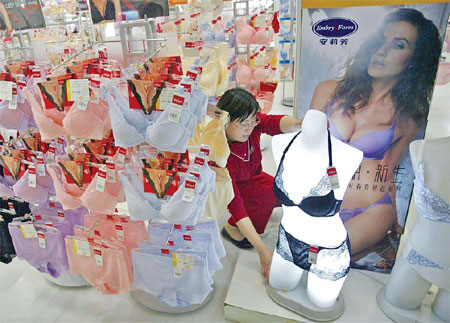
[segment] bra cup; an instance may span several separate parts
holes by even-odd
[[[61,112],[56,109],[45,109],[45,107],[43,105],[44,109],[43,112],[45,116],[51,119],[52,121],[61,126],[63,125],[63,120],[65,117],[65,113]]]
[[[217,47],[214,52],[211,56],[202,73],[200,80],[200,87],[206,95],[210,96],[214,96],[219,78],[219,74],[217,70]]]
[[[65,191],[72,196],[76,197],[80,197],[83,195],[84,191],[84,190],[77,185],[75,184],[68,183],[64,181],[63,181],[62,185]]]
[[[28,186],[29,176],[28,169],[21,178],[13,187],[13,189],[16,195],[21,198],[25,201],[29,203],[34,203],[43,202],[47,201],[50,183],[44,179],[46,176],[42,177],[40,176],[36,176],[36,187],[33,188]]]
[[[240,84],[250,84],[253,76],[253,71],[248,65],[238,61],[238,68],[236,74],[236,82]]]
[[[272,79],[273,73],[273,72],[270,66],[268,69],[268,73],[266,76],[266,70],[264,66],[260,67],[258,67],[254,72],[253,76],[255,81],[258,82],[263,82]]]
[[[238,19],[236,20],[237,30],[237,37],[236,35],[238,45],[245,44],[251,44],[253,39],[254,32],[255,32],[253,28],[247,24],[245,22],[243,19]]]
[[[18,103],[17,105],[18,109],[22,111],[24,113],[29,116],[32,116],[32,112],[30,104],[26,99],[23,103]]]
[[[159,211],[161,208],[161,203],[159,199],[157,198],[155,194],[147,193],[144,192],[141,194],[138,192],[142,197],[144,200],[150,204],[152,208]],[[131,173],[130,176],[135,187],[143,187],[143,181],[139,180],[136,175],[137,174]]]
[[[222,54],[219,58],[217,62],[219,73],[219,78],[215,94],[217,96],[222,96],[228,86],[229,78],[229,74],[228,72],[226,56],[225,55],[227,51],[227,47],[226,43],[222,43],[220,46],[220,50]]]
[[[49,165],[47,165],[47,171],[51,178],[52,178],[55,190],[55,193],[59,201],[65,210],[70,209],[76,209],[82,206],[81,200],[78,197],[70,195],[71,194],[67,193],[63,186],[63,185],[60,181],[59,177],[55,170]]]
[[[263,26],[256,32],[254,38],[254,42],[257,44],[269,44],[272,42],[273,38],[273,31],[270,27],[268,33],[267,32],[265,28],[267,27]]]
[[[0,127],[3,127],[9,129],[15,129],[22,124],[25,117],[25,114],[21,111],[17,109],[13,110],[12,110],[0,103],[1,104],[0,113]],[[2,102],[6,102],[8,101],[4,101]]]
[[[63,125],[68,135],[86,139],[102,139],[104,135],[99,138],[93,138],[92,133],[97,132],[98,134],[98,129],[101,128],[103,134],[103,129],[101,122],[98,117],[94,114],[92,112],[89,108],[84,111],[77,108],[73,107],[69,112],[66,117],[63,121]]]
[[[39,129],[41,134],[42,140],[46,141],[58,138],[60,136],[64,135],[64,131],[63,127],[59,125],[44,115],[42,111],[42,106],[37,101],[34,95],[28,89],[24,89],[25,95],[30,104],[36,124]]]
[[[132,126],[139,132],[144,132],[149,125],[149,124],[143,116],[143,114],[138,110],[133,110],[129,108],[129,103],[125,99],[120,92],[116,87],[111,87],[115,98],[115,105],[116,113],[118,113],[117,108],[119,108],[122,114],[128,123]],[[111,105],[109,103],[109,109],[111,109]]]
[[[15,192],[9,187],[5,184],[1,182],[0,183],[0,195],[6,197],[11,197],[15,195]]]
[[[81,197],[81,200],[84,206],[91,212],[107,214],[110,213],[114,213],[117,203],[118,191],[114,191],[116,187],[122,187],[117,183],[113,183],[105,182],[105,191],[101,192],[96,189],[97,182],[98,176],[98,172],[92,181],[87,188],[85,192]],[[117,193],[117,195],[111,195],[109,191]]]

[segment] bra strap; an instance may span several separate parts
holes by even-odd
[[[292,139],[286,147],[283,153],[282,157],[280,161],[280,166],[282,165],[285,157],[285,155],[289,149],[290,147],[297,137],[301,132],[300,130]]]
[[[328,133],[328,151],[329,163],[329,167],[331,167],[333,165],[332,160],[332,153],[331,138],[329,129],[327,129]]]

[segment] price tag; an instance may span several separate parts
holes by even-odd
[[[168,120],[175,123],[179,123],[180,121],[181,116],[182,112],[181,108],[176,106],[171,106],[170,109],[168,116]]]
[[[258,28],[262,26],[266,23],[266,15],[259,15],[255,17],[254,22],[254,27]]]
[[[265,67],[265,76],[268,76],[269,74],[269,67],[267,64]]]
[[[115,171],[115,163],[112,161],[108,161],[106,162],[107,172],[107,181],[111,183],[115,183],[116,182]]]
[[[183,108],[187,110],[189,110],[189,101],[190,97],[188,93],[187,93],[184,95],[174,94],[173,96],[172,103],[182,107]]]
[[[0,100],[4,100],[11,101],[12,99],[13,94],[12,92],[13,86],[13,82],[7,81],[0,81]]]
[[[118,151],[117,163],[117,167],[120,168],[122,168],[124,165],[126,154],[126,148],[120,147]]]
[[[312,264],[316,264],[317,262],[317,257],[319,250],[317,246],[310,245],[309,249],[308,262]]]
[[[57,141],[58,147],[61,151],[63,148],[63,146],[65,142],[65,139],[62,137],[58,137]]]
[[[58,211],[57,214],[57,216],[63,219],[65,218],[64,212],[62,211]]]
[[[45,176],[46,174],[44,162],[44,160],[42,156],[38,156],[37,159],[37,171],[39,176]]]
[[[96,190],[100,192],[104,192],[105,188],[106,180],[106,172],[104,168],[98,171],[97,176]]]
[[[173,265],[174,277],[180,279],[182,278],[182,272],[184,260],[183,259],[183,254],[174,252],[172,254],[173,261]]]
[[[184,242],[186,248],[191,249],[192,249],[192,238],[190,234],[183,234],[183,238]]]
[[[255,61],[255,65],[258,66],[264,65],[265,53],[265,51],[264,51],[262,52],[261,52],[256,56]]]
[[[36,230],[33,224],[31,223],[26,223],[28,224],[24,224],[20,225],[21,230],[23,234],[24,238],[28,239],[33,238],[38,238]]]
[[[53,142],[51,143],[50,143],[46,157],[47,158],[47,162],[50,163],[50,164],[55,162],[55,154],[56,150],[54,142]]]
[[[17,87],[14,83],[12,90],[12,98],[9,102],[9,104],[8,108],[12,110],[16,110],[17,109],[18,97],[17,91]]]
[[[265,38],[269,38],[270,36],[270,30],[267,26],[265,29]]]
[[[68,100],[71,101],[89,101],[90,96],[89,93],[89,80],[87,79],[72,79],[67,82],[68,86]]]
[[[38,234],[37,232],[38,242],[40,247],[44,249],[46,248],[46,242],[44,233],[40,232]]]
[[[28,168],[28,186],[34,188],[36,188],[36,169],[34,165]]]
[[[88,256],[88,257],[91,256],[90,247],[89,243],[90,242],[76,239],[73,239],[73,241],[74,253],[79,255]]]
[[[117,235],[117,239],[120,241],[124,241],[124,235],[123,226],[119,224],[116,224],[115,227]]]
[[[97,265],[103,267],[103,264],[102,253],[100,249],[95,248],[94,250],[94,254],[96,262]]]
[[[77,109],[84,111],[85,111],[89,102],[90,101],[77,101]]]
[[[183,269],[192,270],[194,269],[194,256],[192,255],[183,254]]]
[[[224,37],[225,35],[225,41],[227,41],[228,42],[230,38],[228,31],[227,33],[226,31]]]
[[[329,182],[332,190],[337,189],[341,186],[339,186],[339,181],[336,168],[333,166],[327,168],[327,173]]]
[[[100,91],[100,86],[101,82],[100,79],[98,79],[94,78],[90,80],[90,90],[92,95],[90,97],[90,101],[94,103],[99,103]]]
[[[195,188],[196,184],[195,182],[190,180],[186,180],[183,194],[182,200],[188,202],[192,202],[195,196]]]
[[[257,101],[261,109],[264,109],[265,101],[264,99],[257,99]]]
[[[174,93],[174,89],[172,88],[167,87],[162,90],[162,91],[159,98],[160,102],[159,106],[159,110],[165,110],[165,109],[172,100]]]
[[[42,221],[42,216],[38,214],[34,215],[35,222],[36,221]]]

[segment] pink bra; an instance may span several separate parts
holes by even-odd
[[[273,72],[272,68],[269,64],[255,68],[250,67],[247,63],[245,58],[238,58],[237,60],[238,68],[236,74],[236,82],[239,84],[247,84],[272,81],[273,77]]]
[[[105,132],[111,128],[110,120],[108,110],[104,105],[89,102],[85,110],[80,110],[77,106],[77,102],[72,106],[66,114],[55,109],[45,109],[44,101],[40,95],[34,93],[40,93],[35,89],[31,90],[25,90],[25,94],[27,99],[30,103],[36,123],[40,131],[43,140],[45,141],[58,138],[63,135],[73,136],[77,138],[86,139],[95,139],[99,140],[103,139]]]
[[[274,33],[271,24],[271,19],[267,19],[266,24],[258,28],[253,27],[245,22],[244,18],[236,18],[237,32],[237,45],[254,44],[270,44],[273,40]]]

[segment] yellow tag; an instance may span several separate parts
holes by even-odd
[[[173,260],[173,267],[176,268],[178,267],[177,253],[173,252],[172,254]]]
[[[75,254],[77,254],[77,245],[75,239],[73,239],[74,253]]]
[[[255,67],[256,63],[256,59],[255,58],[251,58],[250,61],[250,65],[251,67]]]

